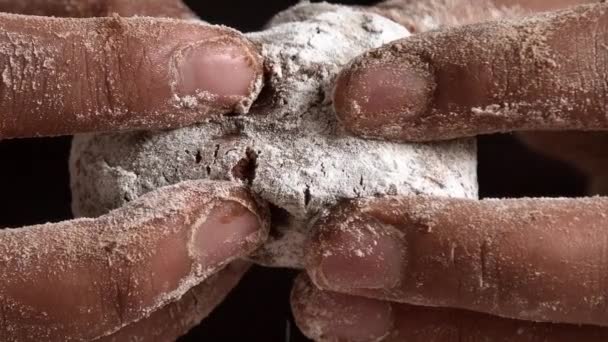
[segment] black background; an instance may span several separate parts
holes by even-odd
[[[64,220],[71,218],[68,164],[70,138],[8,140],[0,142],[0,227],[18,227],[26,225]],[[256,268],[244,278],[240,285],[212,315],[181,341],[306,341],[294,326],[289,309],[288,297],[294,271]],[[585,183],[581,175],[562,163],[544,158],[527,150],[510,135],[480,137],[479,162],[479,171],[481,195],[485,197],[566,196],[582,195]],[[258,30],[271,15],[293,4],[297,1],[277,0],[255,1],[251,0],[197,1],[185,1],[205,19],[213,23],[220,23],[245,31]],[[341,1],[345,3],[370,4],[374,1]]]

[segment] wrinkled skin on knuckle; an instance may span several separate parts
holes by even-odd
[[[165,44],[163,36],[152,40],[150,35],[139,33],[141,23],[132,22],[119,18],[113,18],[100,22],[97,31],[101,33],[99,39],[101,48],[95,51],[100,51],[101,56],[90,53],[91,62],[86,62],[85,66],[90,65],[96,66],[97,70],[93,70],[90,78],[92,93],[89,97],[92,101],[100,101],[84,106],[90,108],[102,108],[106,115],[110,113],[120,128],[121,117],[128,121],[128,113],[149,113],[166,107],[167,96],[170,92],[166,73],[167,63],[167,49],[158,47]]]
[[[61,96],[53,97],[48,95],[57,91],[59,86],[57,81],[64,79],[66,75],[62,73],[53,75],[54,79],[44,77],[45,73],[41,71],[57,62],[57,55],[63,58],[61,47],[51,47],[45,46],[43,37],[26,35],[18,33],[9,33],[14,29],[13,25],[18,23],[9,23],[1,25],[2,33],[2,42],[0,46],[8,52],[0,55],[0,70],[2,70],[2,91],[0,91],[0,100],[5,108],[26,114],[37,110],[37,107],[48,106],[50,110],[64,100]],[[11,116],[12,122],[7,118],[3,118],[4,124],[8,127],[16,126],[17,117]],[[34,104],[30,99],[44,99]]]
[[[605,6],[599,7],[582,11],[575,12],[569,17],[565,17],[564,22],[568,23],[562,27],[556,26],[547,36],[548,44],[554,47],[555,53],[562,53],[556,57],[560,70],[558,70],[560,78],[556,85],[564,94],[570,94],[574,102],[567,104],[580,112],[594,112],[598,114],[597,120],[602,122],[606,121],[605,109],[607,104],[606,96],[608,74],[607,73],[607,63],[608,51],[605,47],[608,42],[608,12]],[[591,27],[593,32],[588,32]]]
[[[108,311],[107,315],[115,317],[117,323],[117,327],[126,324],[128,319],[127,317],[132,309],[133,297],[133,291],[132,284],[135,279],[132,279],[132,271],[124,266],[115,266],[108,270],[109,276],[108,274],[109,284],[100,290],[108,293],[104,296],[106,301],[109,299]],[[111,264],[112,256],[108,256],[108,263]]]
[[[101,60],[93,61],[98,63],[102,71],[101,75],[95,79],[96,84],[92,84],[96,93],[91,97],[101,99],[102,105],[97,107],[105,108],[115,115],[120,115],[139,108],[134,108],[131,99],[136,95],[133,91],[137,88],[138,83],[136,75],[145,78],[145,59],[140,58],[144,45],[130,34],[131,27],[127,22],[118,18],[102,22],[100,29],[102,33],[102,55]],[[133,61],[139,61],[139,70],[133,70]]]

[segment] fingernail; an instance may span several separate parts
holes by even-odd
[[[195,231],[192,238],[192,251],[198,262],[204,267],[212,266],[223,263],[228,260],[236,256],[244,255],[261,242],[259,233],[261,230],[260,222],[257,216],[239,203],[232,201],[224,201],[217,205],[208,215],[205,221]]]
[[[221,41],[206,42],[186,48],[180,52],[176,61],[179,78],[177,82],[176,89],[180,96],[191,96],[203,94],[208,94],[222,98],[237,96],[246,97],[250,95],[254,83],[259,76],[259,72],[256,68],[257,62],[254,56],[249,52],[250,48],[234,41]]]
[[[424,68],[408,68],[404,66],[378,65],[354,67],[341,73],[336,83],[334,95],[335,110],[338,116],[347,126],[354,125],[369,128],[376,128],[381,125],[386,125],[392,122],[396,124],[403,118],[414,118],[425,113],[434,90],[434,82],[431,74]]]
[[[378,341],[387,336],[390,332],[394,324],[390,304],[375,300],[352,296],[337,294],[333,294],[331,300],[324,303],[326,305],[330,304],[334,311],[331,315],[333,319],[326,320],[327,326],[324,327],[324,334],[327,338],[342,341],[364,342],[365,341]],[[329,310],[333,310],[325,306]]]
[[[308,281],[297,280],[293,292],[294,313],[296,318],[306,334],[313,339],[325,341],[351,341],[355,342],[374,341],[379,341],[390,333],[394,324],[394,320],[391,305],[386,302],[354,296],[322,291],[316,288]]]
[[[368,223],[362,223],[358,226],[353,226],[333,232],[329,240],[323,242],[323,250],[314,252],[321,255],[316,267],[312,267],[314,276],[314,270],[319,271],[314,280],[319,280],[321,285],[326,285],[330,289],[341,291],[364,289],[391,289],[398,285],[402,278],[402,272],[406,266],[405,249],[404,244],[396,234],[380,224]]]

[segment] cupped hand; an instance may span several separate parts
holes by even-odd
[[[266,240],[268,226],[266,209],[243,188],[230,183],[206,181],[189,181],[154,191],[104,216],[0,231],[0,341],[173,341],[200,322],[230,291],[249,267],[248,263],[240,260]],[[33,15],[76,17],[71,19],[0,14],[0,69],[3,75],[0,90],[0,139],[135,129],[165,129],[202,121],[231,111],[245,111],[261,86],[261,59],[252,45],[235,31],[201,24],[191,20],[155,19],[151,16],[193,19],[193,14],[179,1],[113,1],[30,0],[26,1],[0,1],[0,11]],[[142,15],[151,17],[123,18],[118,16]]]
[[[608,337],[606,282],[608,241],[605,228],[608,205],[606,198],[554,199],[475,200],[423,197],[392,197],[351,201],[340,206],[318,222],[308,253],[308,276],[298,280],[291,301],[298,324],[309,337],[322,341],[481,341],[605,341]],[[370,52],[356,59],[338,78],[335,96],[336,113],[346,128],[354,134],[371,138],[418,142],[449,139],[499,132],[549,130],[554,132],[527,134],[526,139],[544,150],[570,160],[593,175],[606,174],[604,133],[572,133],[567,130],[596,131],[607,130],[604,81],[608,78],[606,49],[608,6],[603,2],[528,17],[488,22],[419,34]]]

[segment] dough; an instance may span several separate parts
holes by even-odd
[[[98,216],[154,189],[184,180],[209,178],[245,183],[256,194],[270,203],[272,218],[272,240],[253,258],[260,263],[273,266],[302,267],[303,245],[307,231],[317,216],[341,199],[385,195],[402,195],[425,194],[469,198],[477,197],[476,164],[476,144],[472,139],[426,144],[401,144],[379,141],[368,141],[352,137],[342,129],[332,110],[332,83],[340,69],[358,54],[409,34],[405,28],[381,16],[335,5],[304,3],[274,17],[267,30],[246,35],[261,46],[267,69],[266,84],[250,113],[244,116],[228,116],[199,125],[171,131],[89,135],[74,138],[71,160],[71,169],[74,213],[78,216]]]

